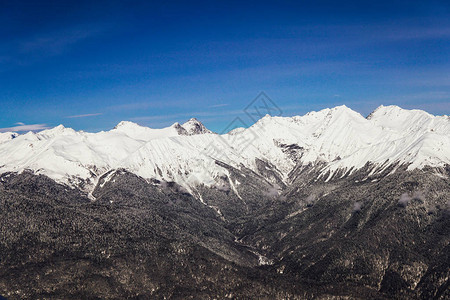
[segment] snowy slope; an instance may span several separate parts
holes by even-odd
[[[4,142],[10,141],[11,140],[18,136],[18,134],[16,133],[10,132],[6,132],[4,133],[0,133],[0,144]]]
[[[0,172],[12,171],[19,172],[30,169],[64,183],[76,184],[81,180],[87,181],[87,188],[93,188],[101,175],[113,169],[124,168],[145,178],[153,178],[177,182],[188,189],[198,184],[214,185],[218,176],[227,175],[228,171],[216,163],[216,159],[238,169],[244,166],[258,173],[257,159],[264,161],[287,182],[289,172],[298,164],[319,164],[322,174],[331,174],[341,169],[360,169],[368,162],[381,168],[396,163],[407,163],[410,169],[428,166],[438,167],[450,163],[450,118],[446,116],[434,116],[420,110],[405,110],[395,106],[381,106],[366,118],[345,106],[341,106],[293,117],[272,117],[267,115],[249,128],[236,130],[229,134],[222,135],[214,134],[203,126],[198,120],[192,119],[182,125],[176,123],[169,127],[161,129],[152,129],[129,122],[122,122],[110,131],[97,133],[77,132],[61,125],[52,129],[34,133],[30,132],[16,137],[10,133],[0,134]]]

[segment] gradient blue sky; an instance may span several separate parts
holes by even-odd
[[[151,127],[163,127],[195,116],[213,130],[219,131],[237,116],[246,117],[241,110],[264,90],[287,116],[304,114],[309,111],[344,104],[366,115],[381,104],[423,109],[435,114],[450,114],[450,1],[224,1],[167,1],[160,3],[148,1],[0,1],[0,128],[17,127],[24,129],[50,127],[60,124],[79,130],[95,131],[112,129],[120,120],[129,120]]]

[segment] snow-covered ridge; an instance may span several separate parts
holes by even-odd
[[[411,169],[427,166],[438,167],[450,163],[450,118],[446,116],[434,116],[419,110],[405,110],[395,106],[380,106],[366,118],[345,106],[341,106],[293,117],[276,117],[266,116],[249,128],[236,130],[231,134],[217,135],[208,130],[197,119],[192,119],[182,125],[178,123],[164,129],[153,129],[130,122],[122,122],[108,132],[89,133],[59,126],[49,130],[21,135],[10,133],[0,134],[0,173],[8,171],[20,172],[28,168],[63,183],[74,184],[81,179],[90,181],[92,188],[101,176],[110,170],[123,168],[143,177],[176,182],[189,189],[198,184],[214,185],[218,177],[229,174],[227,170],[214,162],[218,160],[239,169],[244,166],[258,172],[257,159],[262,160],[275,167],[274,171],[287,182],[289,173],[297,164],[320,163],[322,174],[332,174],[340,169],[360,169],[368,162],[380,167],[395,163],[407,163]]]

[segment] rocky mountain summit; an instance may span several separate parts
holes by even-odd
[[[195,118],[192,118],[185,123],[181,126],[185,129],[187,134],[190,135],[204,134],[208,133],[212,133],[212,131],[211,131],[204,126],[200,121]]]

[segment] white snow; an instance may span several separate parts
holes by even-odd
[[[258,172],[255,159],[259,159],[276,166],[276,172],[285,180],[298,161],[302,164],[324,162],[322,174],[331,173],[343,168],[357,170],[370,161],[380,170],[394,163],[408,163],[410,169],[427,166],[438,167],[450,163],[450,118],[446,116],[435,116],[419,110],[407,110],[394,106],[380,106],[367,119],[345,105],[293,117],[274,117],[266,116],[249,128],[236,130],[224,135],[213,134],[196,119],[192,119],[182,125],[176,123],[167,128],[155,129],[141,126],[131,122],[121,122],[111,131],[95,133],[79,132],[61,125],[49,130],[19,135],[12,133],[0,133],[0,173],[11,171],[20,172],[28,168],[63,183],[69,183],[73,180],[89,179],[93,186],[101,175],[111,170],[122,168],[148,179],[152,178],[176,182],[189,190],[197,184],[214,185],[219,176],[228,175],[228,170],[216,164],[216,159],[237,168],[244,166]],[[296,159],[284,152],[282,145],[298,145]]]
[[[3,132],[5,133],[0,133],[0,144],[4,142],[10,141],[11,140],[17,137],[18,135],[17,133],[11,132]]]

